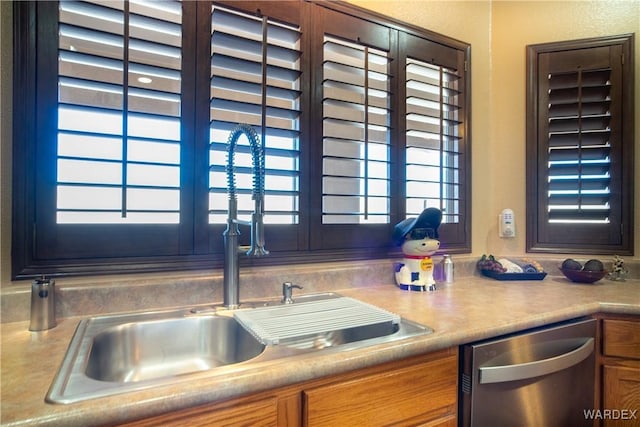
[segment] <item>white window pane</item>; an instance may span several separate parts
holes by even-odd
[[[58,157],[78,157],[99,159],[122,160],[122,139],[118,137],[114,138],[97,136],[72,134],[59,133],[58,138]]]
[[[108,187],[80,186],[69,186],[59,185],[57,189],[57,201],[59,209],[74,209],[79,210],[83,209],[98,210],[119,210],[121,207],[121,189]]]
[[[128,188],[127,191],[127,199],[128,209],[137,210],[171,210],[178,211],[179,209],[180,197],[180,190],[148,189]]]
[[[179,167],[171,166],[151,165],[129,164],[127,167],[127,185],[134,185],[159,186],[179,187],[180,183],[180,171]]]
[[[128,121],[128,135],[134,137],[139,137],[171,140],[180,141],[180,119],[160,118],[130,114]]]
[[[98,134],[122,135],[122,115],[120,112],[100,111],[69,107],[61,107],[57,110],[59,119],[58,126],[59,130],[72,130]]]
[[[406,189],[407,193],[407,197],[437,198],[441,196],[440,188],[440,184],[437,182],[407,182]]]
[[[58,182],[71,183],[119,184],[121,184],[122,180],[122,168],[120,163],[80,160],[58,159]]]
[[[140,161],[170,164],[180,164],[180,145],[171,143],[166,143],[150,141],[145,141],[130,139],[127,144],[128,154],[128,160],[133,161]]]

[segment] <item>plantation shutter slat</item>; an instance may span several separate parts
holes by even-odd
[[[261,138],[265,155],[265,222],[275,224],[297,224],[299,220],[299,156],[301,79],[302,75],[300,60],[302,54],[300,45],[301,33],[297,22],[289,23],[269,17],[267,12],[261,17],[242,11],[214,5],[212,14],[210,103],[209,223],[225,224],[227,213],[226,143],[229,133],[237,123],[245,123],[254,127]],[[252,179],[250,150],[246,138],[239,138],[235,159],[239,218],[248,220],[253,207],[251,196]]]

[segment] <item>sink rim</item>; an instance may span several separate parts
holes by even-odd
[[[161,310],[109,314],[96,316],[80,320],[59,368],[45,398],[46,403],[68,404],[130,392],[143,390],[200,378],[233,375],[252,369],[270,367],[297,358],[326,352],[349,351],[408,339],[433,333],[430,327],[409,320],[402,317],[398,331],[388,335],[321,348],[312,348],[287,345],[266,345],[263,351],[255,357],[239,362],[216,367],[206,370],[186,373],[175,376],[167,376],[135,382],[113,382],[96,380],[88,377],[84,371],[93,338],[100,332],[117,325],[146,321],[218,316],[233,317],[233,313],[238,310],[274,305],[284,305],[277,300],[245,302],[239,309],[230,310],[220,306]],[[295,301],[300,302],[308,300],[340,297],[343,295],[332,293],[298,295]]]
[[[135,382],[124,382],[102,381],[89,377],[85,372],[88,357],[94,337],[107,330],[125,324],[161,320],[183,319],[194,317],[205,317],[222,316],[221,314],[211,313],[193,315],[189,309],[173,309],[144,312],[118,313],[111,315],[101,315],[80,320],[72,337],[62,362],[45,397],[45,402],[67,404],[134,391],[143,390],[185,380],[190,376],[213,371],[241,371],[243,365],[265,353],[266,348],[256,357],[240,362],[217,367],[211,370],[199,371],[172,376],[166,376]]]

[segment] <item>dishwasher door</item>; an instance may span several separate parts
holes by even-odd
[[[596,319],[587,319],[463,346],[462,350],[460,412],[461,426],[484,427],[548,427],[593,426],[593,421],[586,416],[586,411],[594,409],[595,351]]]

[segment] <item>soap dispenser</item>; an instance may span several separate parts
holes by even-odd
[[[51,279],[47,279],[43,277],[36,279],[32,282],[31,293],[31,305],[30,322],[29,331],[40,331],[50,329],[56,326],[55,309],[55,281]]]

